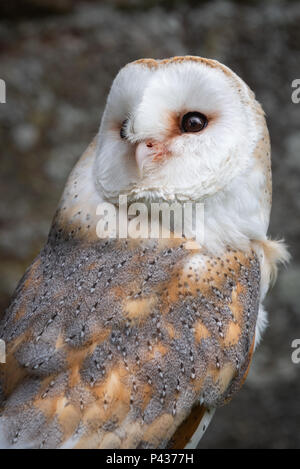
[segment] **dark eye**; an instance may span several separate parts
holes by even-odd
[[[198,112],[189,112],[183,116],[181,123],[181,128],[183,132],[198,132],[204,129],[207,125],[208,121],[205,115],[202,114]]]
[[[120,136],[122,139],[126,138],[126,127],[128,120],[129,119],[125,119],[122,124],[120,131]]]

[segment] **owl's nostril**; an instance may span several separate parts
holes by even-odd
[[[145,145],[149,148],[152,148],[153,147],[153,143],[149,142]]]

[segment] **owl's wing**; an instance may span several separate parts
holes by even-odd
[[[207,414],[207,409],[225,403],[240,386],[249,364],[254,337],[259,298],[260,266],[254,252],[245,253],[228,250],[222,257],[213,257],[184,240],[102,241],[88,243],[70,238],[54,227],[46,246],[21,281],[10,307],[0,325],[0,337],[7,342],[7,364],[0,364],[0,447],[131,448],[159,448],[184,446]]]

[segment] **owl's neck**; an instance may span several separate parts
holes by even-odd
[[[227,246],[237,249],[248,249],[252,241],[263,241],[267,239],[267,233],[269,222],[269,205],[260,198],[261,187],[264,183],[258,169],[257,173],[254,168],[249,174],[241,176],[233,181],[227,189],[208,198],[205,202],[205,235],[204,242],[207,248],[212,252],[222,251]]]
[[[253,170],[250,175],[242,176],[234,181],[229,188],[203,200],[203,222],[200,222],[198,231],[195,232],[195,224],[191,235],[196,237],[199,244],[215,255],[225,250],[228,246],[237,249],[248,250],[251,242],[256,240],[261,241],[265,240],[268,223],[268,212],[262,207],[258,195],[257,199],[253,194],[259,194],[260,190],[256,186],[262,183]],[[93,172],[96,142],[94,140],[80,159],[70,175],[61,200],[55,220],[57,226],[61,227],[69,236],[74,238],[79,237],[84,240],[94,242],[99,239],[99,223],[104,204],[110,205],[104,199],[94,183]],[[116,220],[120,222],[120,226],[116,225],[116,237],[121,230],[124,237],[124,212],[119,220],[119,208],[115,205]],[[133,215],[127,212],[126,224]],[[183,232],[189,238],[189,228]],[[147,207],[150,216],[151,210],[148,202]],[[158,223],[162,223],[161,217]],[[149,228],[148,234],[152,232]]]

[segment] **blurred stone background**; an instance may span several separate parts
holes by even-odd
[[[97,131],[108,90],[115,74],[125,63],[141,57],[161,58],[174,55],[193,54],[217,59],[231,67],[254,89],[267,114],[273,148],[274,201],[270,232],[275,237],[285,237],[294,258],[288,269],[282,269],[277,283],[266,302],[270,317],[270,326],[263,342],[256,354],[251,372],[244,388],[229,405],[219,410],[201,443],[200,448],[300,448],[300,366],[291,363],[292,340],[300,337],[299,295],[300,291],[300,226],[299,219],[300,197],[300,106],[291,102],[291,82],[300,76],[300,1],[249,1],[120,0],[100,1],[50,0],[6,0],[0,3],[0,77],[7,83],[7,104],[0,104],[0,311],[4,310],[19,279],[45,241],[54,211],[70,169]]]

